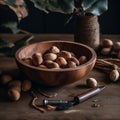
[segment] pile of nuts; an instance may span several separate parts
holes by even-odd
[[[117,42],[113,43],[113,41],[109,39],[103,39],[101,42],[101,48],[100,53],[105,56],[109,56],[113,57],[118,58],[120,59],[120,42]]]
[[[1,75],[0,79],[0,83],[7,86],[8,90],[7,92],[8,94],[8,98],[13,101],[15,101],[19,100],[21,95],[21,91],[26,92],[30,90],[32,86],[32,83],[28,80],[22,80],[24,81],[18,80],[14,80],[12,76],[7,74],[2,74],[4,75]]]
[[[34,53],[34,54],[27,58],[23,58],[22,60],[26,63],[30,65],[31,65],[41,68],[47,68],[51,69],[55,68],[59,69],[58,68],[60,69],[61,68],[73,68],[82,64],[86,62],[87,61],[87,57],[83,55],[84,56],[80,56],[78,59],[75,54],[65,50],[61,50],[56,46],[50,46],[52,47],[43,54],[39,52]]]

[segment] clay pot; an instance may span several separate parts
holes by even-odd
[[[77,16],[77,20],[75,26],[74,38],[76,42],[79,42],[89,46],[96,50],[97,49],[98,49],[100,42],[100,37],[98,18],[97,16]]]

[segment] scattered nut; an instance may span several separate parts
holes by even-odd
[[[5,74],[1,76],[1,83],[4,84],[4,85],[13,80],[12,76]]]
[[[16,101],[20,99],[20,92],[17,90],[13,88],[12,88],[8,90],[8,96],[11,100]]]
[[[21,88],[21,81],[19,80],[12,80],[14,81],[10,81],[8,85],[9,89],[10,88],[14,86],[17,86]]]
[[[101,44],[102,47],[112,47],[113,45],[113,44],[112,40],[108,39],[104,39]]]
[[[86,83],[88,86],[93,88],[98,86],[97,80],[93,78],[88,78],[86,81]]]
[[[113,70],[111,71],[109,76],[111,81],[112,81],[116,82],[119,78],[120,74],[119,74],[118,70],[114,69],[116,70]]]
[[[115,42],[114,45],[113,49],[115,50],[113,51],[119,51],[120,49],[120,42]]]
[[[18,90],[16,91],[21,92],[21,81],[19,80],[13,80],[8,83],[8,88],[11,89]]]
[[[111,48],[102,48],[101,53],[103,55],[109,55],[111,51]]]
[[[31,81],[27,80],[24,80],[21,87],[22,91],[24,91],[25,92],[30,90],[32,86],[32,85]]]

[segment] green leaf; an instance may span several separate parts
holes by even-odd
[[[108,10],[108,0],[83,0],[82,6],[85,12],[86,13],[90,13],[97,16],[101,15],[103,13]]]
[[[74,8],[74,1],[73,0],[69,0],[69,3],[68,0],[55,0],[57,1],[54,0],[54,3],[53,0],[49,0],[48,10],[56,12],[64,13],[68,14],[73,12]]]
[[[0,49],[5,48],[10,48],[14,47],[14,43],[11,42],[7,40],[0,39]]]
[[[18,23],[13,21],[14,22],[10,21],[12,22],[7,22],[2,24],[1,26],[5,28],[9,29],[13,32],[11,33],[18,33],[19,31],[18,26],[17,28]]]
[[[97,0],[83,0],[82,5],[81,5],[84,11],[91,7]]]
[[[33,3],[36,9],[37,7],[38,9],[47,13],[48,13],[48,10],[46,10],[47,2],[47,0],[30,0],[32,3],[33,1]]]
[[[0,53],[2,53],[7,56],[11,57],[15,57],[14,56],[17,50],[21,47],[29,44],[31,39],[33,38],[33,35],[26,35],[26,36],[19,40],[13,43],[7,40],[4,40],[0,39]]]
[[[5,0],[4,3],[5,4],[9,6],[17,7],[16,6],[16,1],[18,0]],[[21,0],[22,6],[26,7],[26,2],[25,4],[24,0]]]
[[[49,12],[49,11],[62,13],[67,14],[72,13],[74,9],[74,0],[68,0],[70,1],[66,0],[31,0],[29,1],[33,2],[35,7],[47,13]]]
[[[1,3],[3,3],[3,5],[7,5],[13,12],[14,10],[14,12],[17,16],[19,21],[23,18],[27,16],[28,14],[27,6],[25,2],[25,0],[5,0]]]

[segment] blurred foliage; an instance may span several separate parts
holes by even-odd
[[[28,16],[28,9],[27,2],[29,2],[33,4],[35,8],[36,8],[47,13],[51,12],[56,12],[64,14],[69,14],[71,15],[68,21],[69,22],[73,17],[77,15],[79,16],[92,15],[96,15],[98,16],[105,12],[108,8],[108,0],[0,0],[0,27],[1,31],[5,31],[13,33],[19,33],[20,31],[18,27],[19,22],[24,18]],[[28,38],[31,36],[26,36],[26,37],[19,41],[14,43],[12,43],[6,40],[1,40],[0,38],[0,52],[3,52],[5,55],[12,56],[14,55],[16,50],[22,46],[28,44]]]
[[[23,46],[28,45],[29,45],[31,40],[33,39],[33,35],[26,35],[26,36],[19,40],[15,42],[11,42],[8,40],[0,39],[0,53],[1,53],[6,56],[13,57],[14,57],[15,54],[17,50]]]
[[[72,17],[71,18],[75,15],[89,15],[87,14],[96,15],[98,16],[105,12],[108,8],[108,0],[1,0],[0,3],[0,7],[4,5],[4,6],[8,6],[13,12],[14,10],[14,12],[17,17],[18,21],[9,21],[2,23],[2,27],[10,28],[13,33],[18,33],[19,31],[17,27],[17,23],[18,25],[20,21],[27,16],[28,16],[28,9],[26,2],[30,2],[33,3],[34,7],[40,10],[46,12],[44,13],[49,13],[50,11],[55,12],[66,14],[71,14]],[[13,23],[13,27],[12,25]],[[6,7],[5,8],[6,10]],[[3,11],[4,13],[4,10]]]

